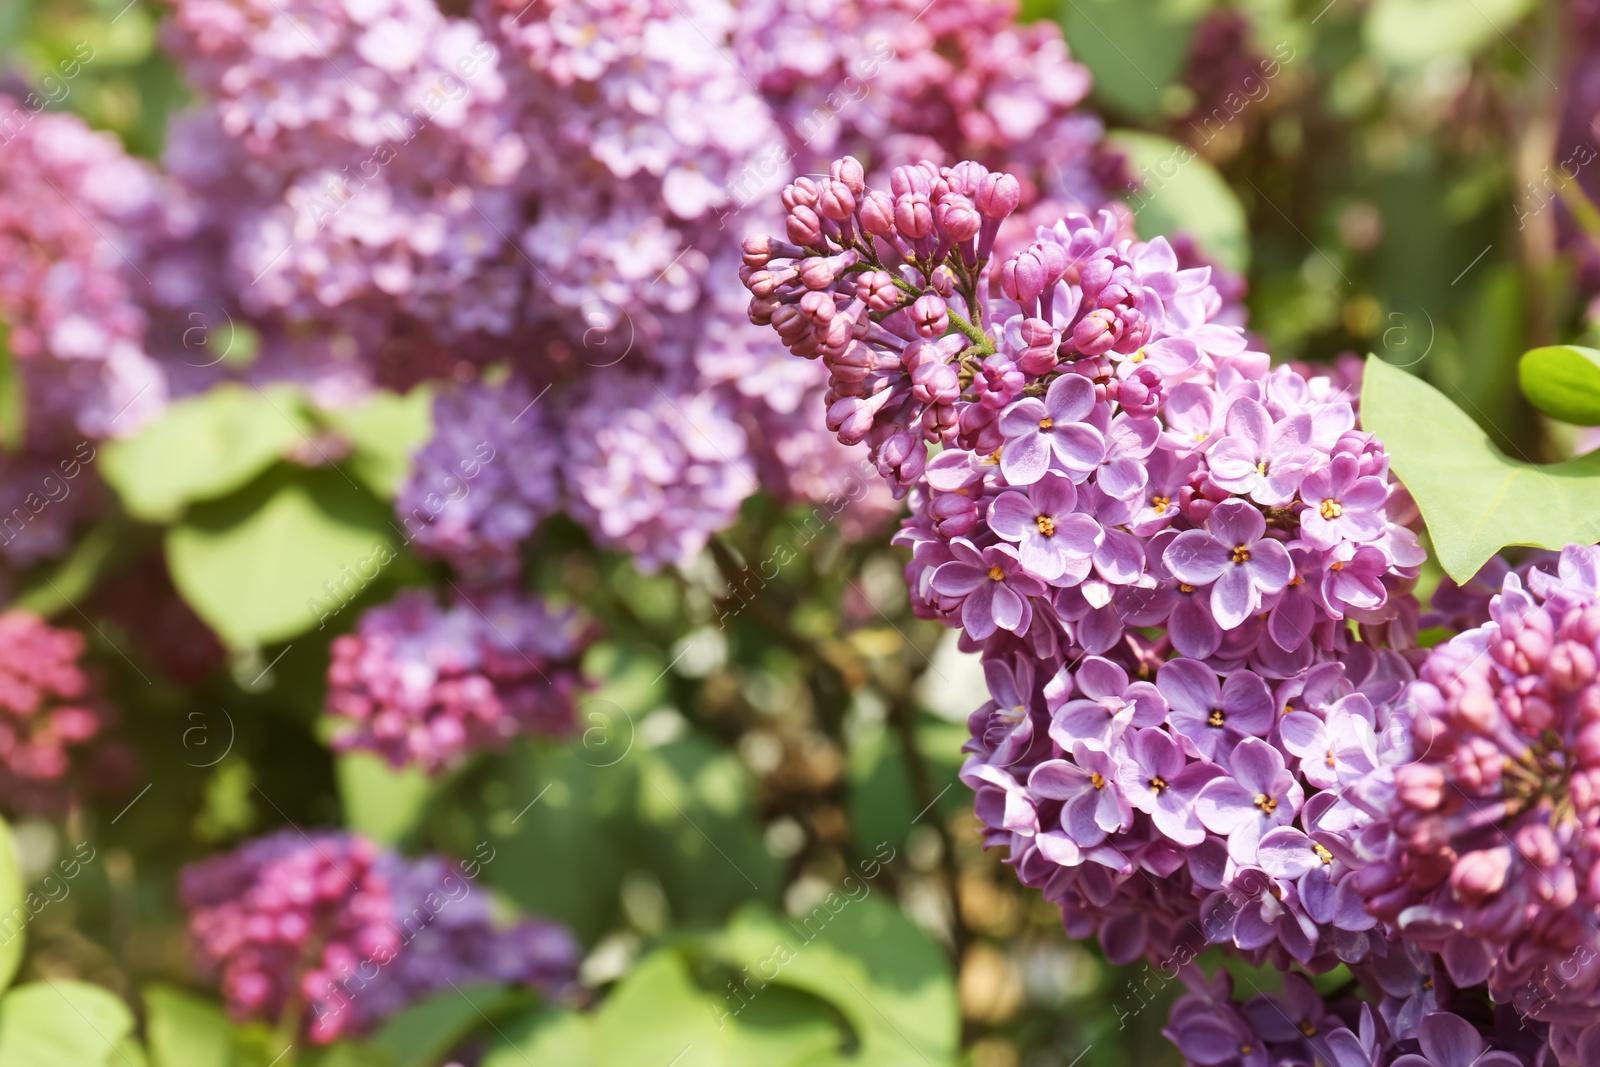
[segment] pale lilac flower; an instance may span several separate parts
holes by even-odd
[[[1282,755],[1267,742],[1251,737],[1240,742],[1229,757],[1229,777],[1217,779],[1203,788],[1195,801],[1196,813],[1206,828],[1227,838],[1230,857],[1238,864],[1256,864],[1259,841],[1270,829],[1292,823],[1304,800],[1304,787],[1285,769]]]
[[[1346,453],[1333,456],[1329,465],[1308,473],[1298,490],[1307,507],[1301,514],[1301,523],[1306,541],[1318,549],[1331,549],[1341,541],[1369,542],[1378,538],[1383,532],[1386,521],[1384,510],[1388,494],[1387,485],[1378,477],[1361,475],[1359,458]]]
[[[933,590],[960,603],[962,624],[976,639],[988,638],[999,628],[1022,634],[1027,631],[1033,615],[1029,598],[1045,594],[1046,586],[1026,571],[1019,560],[1016,549],[1008,545],[998,545],[980,551],[966,538],[958,538],[951,542],[952,561],[941,565],[932,580]]]
[[[1313,428],[1311,416],[1302,413],[1276,421],[1262,404],[1248,397],[1240,397],[1228,410],[1225,422],[1226,435],[1206,453],[1213,480],[1228,491],[1248,496],[1264,506],[1284,506],[1294,499],[1307,466],[1315,454],[1311,446]]]
[[[1015,490],[1002,493],[990,503],[988,515],[991,528],[1005,540],[1018,544],[1019,560],[1029,573],[1046,582],[1053,582],[1064,577],[1079,581],[1088,572],[1090,559],[1105,537],[1100,525],[1090,516],[1077,512],[1078,494],[1071,481],[1059,472],[1048,471],[1025,492]]]
[[[1293,577],[1293,568],[1288,552],[1280,542],[1265,537],[1266,521],[1259,511],[1242,501],[1228,500],[1213,508],[1203,530],[1183,531],[1165,551],[1163,559],[1175,577],[1187,584],[1198,586],[1214,583],[1211,600],[1214,617],[1223,630],[1232,630],[1260,608],[1262,595],[1281,592]]]
[[[1118,770],[1118,780],[1122,794],[1132,806],[1150,816],[1156,828],[1171,841],[1182,846],[1198,845],[1206,836],[1195,808],[1196,799],[1205,785],[1226,773],[1213,763],[1189,762],[1173,739],[1158,727],[1137,730]]]
[[[1233,671],[1220,686],[1216,674],[1202,663],[1191,659],[1176,659],[1163,664],[1157,676],[1156,686],[1169,705],[1168,722],[1184,741],[1186,748],[1193,754],[1210,761],[1225,762],[1236,745],[1247,739],[1264,737],[1271,731],[1275,716],[1274,701],[1264,681],[1250,670]]]
[[[1131,809],[1117,782],[1120,762],[1099,746],[1091,742],[1079,741],[1071,747],[1073,761],[1054,759],[1039,764],[1029,775],[1028,784],[1030,791],[1046,799],[1064,802],[1060,817],[1060,826],[1080,848],[1089,848],[1102,842],[1108,834],[1123,829],[1131,819]]]
[[[1096,406],[1093,384],[1083,376],[1067,374],[1052,382],[1043,399],[1027,397],[1013,403],[1000,417],[1000,428],[1006,439],[1001,452],[1001,470],[1010,484],[1020,486],[1038,481],[1054,462],[1081,481],[1106,458],[1107,444],[1100,431],[1085,421]]]
[[[1099,656],[1087,656],[1072,678],[1083,697],[1053,705],[1050,735],[1062,749],[1070,751],[1079,741],[1092,741],[1104,747],[1112,746],[1128,727],[1147,727],[1161,724],[1165,719],[1166,703],[1156,686],[1145,681],[1131,682],[1122,666]]]

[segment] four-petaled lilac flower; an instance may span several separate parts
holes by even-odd
[[[1080,741],[1071,748],[1074,762],[1058,759],[1048,760],[1038,765],[1029,776],[1028,785],[1031,792],[1046,799],[1064,802],[1060,817],[1061,827],[1080,848],[1089,848],[1102,842],[1108,834],[1125,828],[1131,819],[1131,809],[1116,783],[1120,762],[1099,745]]]
[[[1016,549],[1009,545],[998,545],[980,551],[967,538],[956,538],[950,544],[953,560],[939,566],[932,579],[932,588],[942,596],[961,601],[961,623],[975,639],[986,639],[1002,628],[1019,634],[1026,632],[1032,619],[1032,610],[1028,597],[1044,595],[1046,586],[1027,573],[1019,561]]]
[[[1264,536],[1267,527],[1262,513],[1242,500],[1227,500],[1212,509],[1204,528],[1180,533],[1166,549],[1163,558],[1168,569],[1182,583],[1195,586],[1213,584],[1211,599],[1213,617],[1223,630],[1234,630],[1261,607],[1262,596],[1281,592],[1295,576],[1289,553],[1282,543]]]
[[[1076,674],[1076,685],[1083,698],[1067,701],[1052,709],[1051,737],[1063,750],[1071,750],[1079,741],[1093,741],[1103,746],[1112,746],[1127,727],[1146,727],[1160,725],[1165,718],[1166,702],[1154,684],[1142,681],[1130,683],[1127,674],[1120,665],[1098,656],[1089,656],[1084,659]],[[1046,699],[1053,705],[1052,692],[1047,688]]]
[[[1201,790],[1195,801],[1196,814],[1207,829],[1228,839],[1229,856],[1238,865],[1256,864],[1259,842],[1269,830],[1292,823],[1304,800],[1304,789],[1285,767],[1281,752],[1259,738],[1245,738],[1230,755],[1230,776],[1213,780]]]
[[[1159,437],[1159,426],[1154,419],[1119,415],[1111,420],[1105,433],[1103,453],[1096,459],[1094,474],[1096,487],[1107,496],[1120,500],[1130,500],[1141,495],[1148,481],[1148,458]]]
[[[1348,453],[1334,455],[1329,465],[1307,474],[1300,486],[1300,496],[1307,506],[1300,516],[1304,540],[1316,548],[1331,549],[1342,541],[1371,542],[1382,536],[1386,523],[1385,507],[1389,489],[1382,479],[1375,476],[1360,476],[1360,458]]]
[[[1264,737],[1271,731],[1275,715],[1275,706],[1270,690],[1259,676],[1248,670],[1233,671],[1221,686],[1211,668],[1193,659],[1176,659],[1163,664],[1157,675],[1156,687],[1169,706],[1168,723],[1179,734],[1188,752],[1207,760],[1224,763],[1242,740]]]
[[[1195,801],[1202,789],[1225,773],[1218,764],[1188,761],[1176,742],[1160,728],[1147,728],[1136,732],[1118,768],[1118,781],[1122,794],[1131,805],[1150,816],[1157,830],[1176,844],[1183,846],[1199,845],[1206,837],[1205,829],[1197,815]]]
[[[1012,486],[1029,485],[1039,480],[1054,461],[1081,481],[1104,460],[1107,444],[1100,431],[1084,421],[1094,409],[1096,402],[1094,384],[1080,375],[1066,374],[1056,379],[1049,387],[1044,398],[1026,397],[1012,403],[1001,416],[999,423],[1005,441],[1001,453],[1001,472]]]
[[[1312,448],[1313,426],[1311,415],[1302,413],[1277,421],[1261,403],[1248,397],[1240,397],[1229,408],[1225,421],[1226,436],[1212,447],[1207,456],[1213,482],[1230,492],[1245,495],[1265,506],[1285,506],[1294,499],[1307,466],[1315,454]]]
[[[1104,534],[1099,524],[1089,515],[1077,511],[1078,493],[1071,481],[1061,472],[1048,471],[1026,491],[1013,490],[1002,493],[990,503],[989,524],[999,536],[1018,545],[1018,556],[1024,568],[1032,575],[1046,582],[1054,582],[1066,576],[1078,582],[1089,572],[1091,558],[1103,540]]]

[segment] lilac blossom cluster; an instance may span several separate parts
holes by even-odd
[[[1019,202],[1019,182],[975,163],[897,167],[886,190],[867,186],[861,164],[848,157],[784,190],[785,236],[747,238],[742,277],[752,294],[750,317],[829,370],[828,423],[847,442],[867,442],[882,474],[914,511],[895,540],[913,550],[906,574],[916,612],[962,630],[966,646],[982,650],[993,700],[974,714],[966,769],[990,843],[1007,845],[1021,879],[1061,905],[1069,930],[1098,935],[1113,960],[1171,954],[1196,918],[1206,918],[1210,937],[1255,958],[1321,964],[1365,958],[1375,923],[1351,884],[1350,834],[1365,818],[1340,792],[1392,750],[1389,706],[1411,669],[1392,649],[1408,645],[1417,614],[1409,590],[1421,561],[1409,498],[1392,483],[1382,445],[1357,429],[1350,393],[1283,367],[1273,370],[1238,328],[1215,321],[1223,306],[1205,268],[1180,269],[1167,241],[1130,241],[1112,214],[1066,216],[1021,250],[992,263],[993,238]],[[1360,623],[1371,642],[1354,639],[1348,623]]]
[[[579,463],[555,462],[553,447],[528,447],[415,543],[478,576],[514,571],[517,543],[549,512],[567,510],[603,546],[637,554],[645,567],[687,563],[759,486],[791,501],[838,497],[853,462],[820,419],[821,375],[742,323],[742,295],[731,282],[739,234],[768,214],[764,195],[840,150],[875,151],[874,164],[974,154],[1019,168],[1025,200],[1095,205],[1122,182],[1117,157],[1101,149],[1099,121],[1076,110],[1089,84],[1053,26],[1017,27],[1015,4],[990,0],[831,0],[813,5],[601,0],[480,0],[456,18],[427,0],[315,3],[304,0],[168,0],[167,46],[205,101],[173,131],[166,163],[194,205],[196,233],[160,250],[165,307],[213,305],[249,320],[262,342],[250,375],[301,379],[331,402],[380,384],[404,389],[425,378],[467,382],[502,363],[535,412],[489,411],[472,384],[442,391],[435,413],[439,441],[586,442]],[[438,442],[423,453],[401,503],[405,517],[464,456]],[[200,389],[221,372],[170,366],[175,389]],[[882,520],[891,510],[886,492],[851,506]]]
[[[1600,1049],[1600,928],[1600,659],[1600,548],[1569,546],[1555,562],[1505,572],[1500,592],[1489,602],[1489,621],[1432,649],[1402,701],[1411,731],[1412,757],[1403,766],[1375,768],[1351,794],[1379,817],[1356,840],[1365,865],[1354,880],[1370,913],[1395,927],[1401,936],[1439,955],[1457,985],[1485,983],[1494,999],[1552,1027],[1552,1040],[1573,1048],[1586,1041]]]
[[[1382,989],[1383,1007],[1375,1016],[1371,1004],[1348,996],[1324,998],[1310,981],[1295,972],[1285,975],[1282,993],[1258,994],[1240,1003],[1233,999],[1233,978],[1221,969],[1209,980],[1195,969],[1184,975],[1191,989],[1174,1003],[1165,1032],[1190,1064],[1212,1067],[1286,1067],[1315,1064],[1331,1067],[1525,1067],[1537,1061],[1539,1041],[1502,1013],[1491,1015],[1468,997],[1458,1004],[1448,1003],[1452,991],[1433,988],[1404,1000]],[[1399,973],[1390,967],[1390,985]]]
[[[342,635],[333,641],[328,677],[327,708],[335,723],[334,747],[342,751],[360,749],[377,752],[395,766],[416,765],[432,774],[458,764],[475,751],[503,747],[511,738],[526,733],[560,735],[572,730],[575,699],[584,684],[577,665],[593,636],[591,627],[573,611],[505,592],[441,608],[431,593],[407,589],[391,603],[366,611],[353,634]]]
[[[182,871],[180,891],[200,967],[218,978],[231,1015],[238,1020],[263,1019],[322,1043],[361,1033],[407,1003],[455,983],[498,981],[528,985],[554,996],[566,993],[575,978],[577,944],[565,929],[544,920],[526,920],[503,930],[491,923],[488,903],[470,884],[479,864],[453,866],[433,857],[411,862],[346,832],[285,830],[246,843],[233,852],[190,865]]]
[[[86,644],[78,631],[52,627],[32,612],[16,609],[0,614],[0,803],[8,813],[55,813],[66,806],[66,781],[75,759],[106,727],[106,711],[93,701],[89,679],[79,664]]]

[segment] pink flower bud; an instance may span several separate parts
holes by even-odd
[[[1073,346],[1084,355],[1098,355],[1112,349],[1116,342],[1120,325],[1114,313],[1107,309],[1095,309],[1079,321],[1073,329]]]
[[[1465,853],[1456,862],[1450,876],[1451,885],[1458,895],[1473,903],[1477,903],[1498,892],[1504,887],[1512,859],[1509,848],[1502,846]]]
[[[926,193],[918,192],[910,192],[898,196],[895,201],[894,210],[894,220],[897,228],[904,237],[913,240],[919,240],[930,235],[933,229],[933,218],[932,209]]]
[[[860,204],[860,220],[863,230],[870,235],[886,238],[892,237],[895,231],[894,212],[895,214],[894,200],[886,193],[881,190],[870,190]]]
[[[790,209],[785,221],[786,232],[790,240],[804,247],[813,248],[821,246],[823,242],[823,236],[820,215],[812,208],[805,205],[798,205]]]
[[[897,305],[901,298],[901,292],[895,287],[892,275],[882,270],[862,273],[856,277],[856,294],[872,311],[885,312]]]
[[[950,168],[946,168],[942,173],[951,190],[971,198],[975,195],[983,180],[989,173],[988,169],[978,162],[971,160],[964,160]]]
[[[828,256],[811,256],[802,260],[799,269],[799,278],[803,285],[809,290],[823,290],[832,286],[835,280],[834,264]]]
[[[935,209],[935,219],[942,232],[951,242],[960,243],[976,238],[983,220],[968,197],[954,192],[948,192],[938,200]]]
[[[929,279],[929,286],[939,295],[947,299],[954,294],[957,280],[955,274],[947,264],[939,264],[933,271]]]
[[[1059,363],[1059,333],[1043,319],[1029,318],[1022,323],[1020,337],[1025,347],[1018,355],[1017,364],[1024,374],[1034,377],[1040,377],[1054,370]]]
[[[841,222],[853,216],[856,206],[856,198],[854,190],[845,182],[831,179],[822,186],[818,208],[823,216],[836,222]]]
[[[807,321],[818,326],[826,326],[833,318],[837,305],[833,294],[819,291],[808,291],[801,296],[798,302],[799,309]]]
[[[987,218],[1002,219],[1014,213],[1020,205],[1021,189],[1018,179],[1007,173],[988,173],[980,182],[973,200],[978,211]]]
[[[1517,850],[1524,860],[1540,870],[1548,870],[1556,864],[1560,857],[1560,849],[1550,829],[1544,824],[1535,823],[1522,826],[1515,833],[1514,840]]]
[[[830,164],[830,178],[847,186],[851,192],[859,194],[865,188],[865,175],[863,165],[853,156],[846,156]]]
[[[949,321],[947,305],[944,299],[934,294],[925,294],[916,300],[911,309],[911,319],[919,335],[930,338],[942,336],[949,327]]]
[[[782,202],[786,208],[791,210],[798,206],[814,206],[818,203],[820,196],[820,191],[816,182],[812,178],[801,176],[784,188],[782,196]]]
[[[1420,811],[1434,811],[1442,801],[1446,784],[1443,770],[1435,765],[1418,763],[1400,767],[1395,773],[1397,795],[1403,804]]]
[[[934,496],[929,508],[935,521],[935,529],[944,539],[965,535],[978,525],[979,518],[978,506],[970,497],[962,493],[942,493]]]
[[[952,365],[931,360],[919,362],[913,370],[911,376],[913,396],[922,403],[935,404],[954,404],[960,394],[959,375]]]

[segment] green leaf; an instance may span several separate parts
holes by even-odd
[[[502,986],[479,984],[445,992],[413,1004],[387,1019],[368,1044],[389,1054],[393,1067],[437,1067],[458,1044],[505,1006],[520,998]]]
[[[166,558],[175,585],[192,607],[228,645],[241,649],[288,639],[317,626],[359,594],[397,557],[400,539],[388,508],[331,469],[280,469],[277,477],[260,479],[227,500],[197,507],[166,535]]]
[[[318,410],[317,419],[352,443],[353,451],[349,459],[340,463],[352,476],[360,479],[380,497],[391,499],[411,472],[413,454],[432,437],[432,391],[424,386],[402,395],[380,390],[359,406],[346,409]]]
[[[1532,404],[1547,415],[1564,422],[1582,426],[1600,426],[1600,351],[1568,345],[1535,348],[1522,356],[1519,365],[1519,378],[1522,390]]]
[[[393,1067],[393,1060],[386,1050],[365,1043],[341,1042],[303,1055],[298,1059],[298,1067]]]
[[[638,1067],[642,1064],[671,1063],[676,1067],[795,1067],[837,1047],[843,1037],[821,1002],[775,985],[760,991],[735,1016],[732,1009],[742,1004],[727,993],[708,992],[694,981],[686,961],[677,951],[662,950],[644,959],[616,988],[600,1011],[594,1038],[594,1067]]]
[[[781,867],[766,848],[760,823],[752,816],[754,801],[745,768],[735,754],[700,734],[691,733],[675,741],[639,752],[640,770],[638,809],[645,826],[643,855],[661,880],[675,916],[692,921],[721,923],[741,902],[754,898],[776,902],[782,887]]]
[[[872,895],[875,888],[865,865],[809,912],[781,923],[756,905],[745,908],[730,925],[720,948],[759,985],[762,980],[800,990],[831,1002],[860,1038],[856,1052],[831,1059],[827,1063],[871,1065],[875,1067],[925,1067],[952,1063],[958,1051],[960,1019],[954,980],[943,952],[892,903]],[[760,989],[752,1004],[771,991]]]
[[[336,757],[336,774],[345,816],[345,826],[387,846],[397,846],[417,827],[435,790],[433,779],[416,767],[394,769],[383,758],[367,752],[350,752]]]
[[[103,570],[126,540],[128,524],[125,519],[112,518],[101,523],[79,539],[68,555],[46,575],[28,585],[12,602],[12,606],[30,610],[48,618],[72,608],[90,595]]]
[[[148,522],[163,523],[176,519],[190,503],[222,497],[257,477],[306,436],[310,426],[301,408],[298,391],[282,384],[262,389],[227,384],[202,395],[173,402],[159,421],[132,438],[104,443],[100,460],[103,476],[116,489],[129,513]]]
[[[0,447],[7,452],[19,452],[26,440],[26,407],[22,380],[19,374],[14,355],[9,345],[9,329],[4,323],[0,323]]]
[[[1559,549],[1570,543],[1593,543],[1600,539],[1600,453],[1542,467],[1510,459],[1496,448],[1485,432],[1437,389],[1373,356],[1368,356],[1362,393],[1361,417],[1364,428],[1378,435],[1390,453],[1393,468],[1417,502],[1442,567],[1460,583],[1469,580],[1502,546],[1521,545]]]
[[[1143,119],[1155,116],[1161,108],[1163,89],[1179,80],[1188,57],[1191,34],[1206,5],[1189,0],[1059,0],[1060,20],[1074,58],[1090,68],[1096,97]]]
[[[1249,267],[1250,249],[1247,219],[1240,202],[1217,171],[1188,146],[1158,135],[1116,130],[1106,137],[1109,144],[1127,155],[1130,170],[1143,186],[1128,197],[1139,235],[1147,239],[1184,231],[1197,241],[1202,252],[1234,271],[1243,272]]]
[[[500,1039],[483,1060],[483,1067],[521,1067],[551,1065],[563,1067],[593,1067],[596,1015],[542,1008],[500,1029]]]
[[[145,988],[143,994],[147,1015],[146,1031],[153,1067],[229,1067],[235,1060],[233,1028],[220,1007],[212,1002],[169,986],[153,985]]]
[[[1534,0],[1376,0],[1367,13],[1363,32],[1368,53],[1398,67],[1422,67],[1439,58],[1449,56],[1470,57],[1489,45],[1504,39],[1504,33],[1534,8]]]
[[[118,997],[101,987],[74,980],[55,980],[18,986],[0,999],[0,1067],[103,1067],[124,1063],[118,1048],[133,1033],[134,1015]]]
[[[31,915],[24,904],[25,889],[15,851],[14,841],[8,823],[0,818],[0,990],[5,989],[14,979],[22,961],[26,943],[25,927]]]

